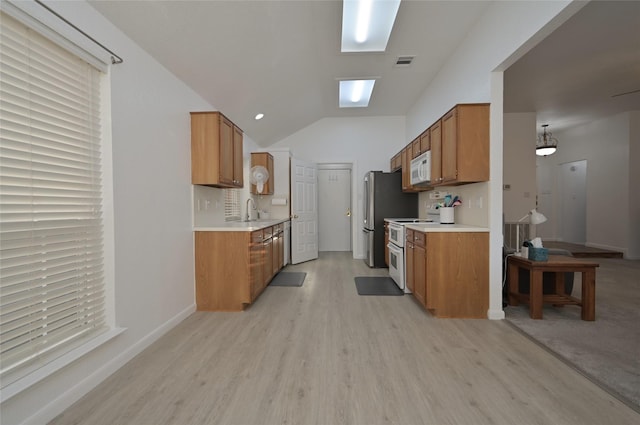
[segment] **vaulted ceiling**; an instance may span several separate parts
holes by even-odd
[[[237,124],[258,144],[265,147],[325,117],[405,115],[491,2],[485,1],[402,1],[387,49],[384,53],[340,53],[342,2],[337,0],[317,1],[266,1],[90,1],[94,7],[169,70]],[[611,98],[616,94],[640,89],[640,2],[597,2],[588,4],[505,72],[505,112],[537,112],[539,123],[550,123],[556,130],[620,110],[640,109],[640,93]],[[338,109],[338,79],[375,76],[377,81],[369,108]],[[399,56],[416,56],[410,67],[401,67],[394,65]],[[260,112],[266,115],[258,122],[253,117]]]
[[[94,1],[92,5],[174,74],[238,125],[258,144],[267,146],[325,117],[405,115],[416,100],[489,3],[481,1],[402,1],[386,52],[382,53],[340,53],[342,1],[297,1]],[[374,77],[378,79],[368,108],[338,109],[338,78]],[[410,67],[395,67],[397,56],[416,55]],[[260,112],[266,115],[261,121],[255,121],[254,116]]]

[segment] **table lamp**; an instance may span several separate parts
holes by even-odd
[[[539,212],[535,208],[531,210],[517,222],[520,223],[528,217],[530,218],[529,223],[534,225],[541,224],[547,221],[546,216]],[[520,226],[519,223],[516,227],[516,253],[521,253],[521,245],[519,233]]]

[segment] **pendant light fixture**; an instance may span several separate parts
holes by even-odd
[[[536,147],[536,155],[541,156],[547,156],[555,153],[557,149],[558,141],[556,138],[552,137],[552,133],[547,131],[548,124],[544,124],[546,125],[542,125],[543,129],[543,134],[538,135]]]

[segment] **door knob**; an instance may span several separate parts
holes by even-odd
[[[299,218],[298,215],[293,215],[294,220],[295,219]]]
[[[346,216],[349,217],[351,216],[351,212],[350,208],[348,209],[347,210]]]

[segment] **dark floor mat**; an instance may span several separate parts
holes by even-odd
[[[272,286],[298,287],[302,286],[306,276],[306,272],[279,272],[272,280],[269,285]]]
[[[384,295],[395,296],[404,295],[404,293],[396,284],[393,279],[387,276],[363,276],[361,277],[355,277],[356,288],[359,295]]]

